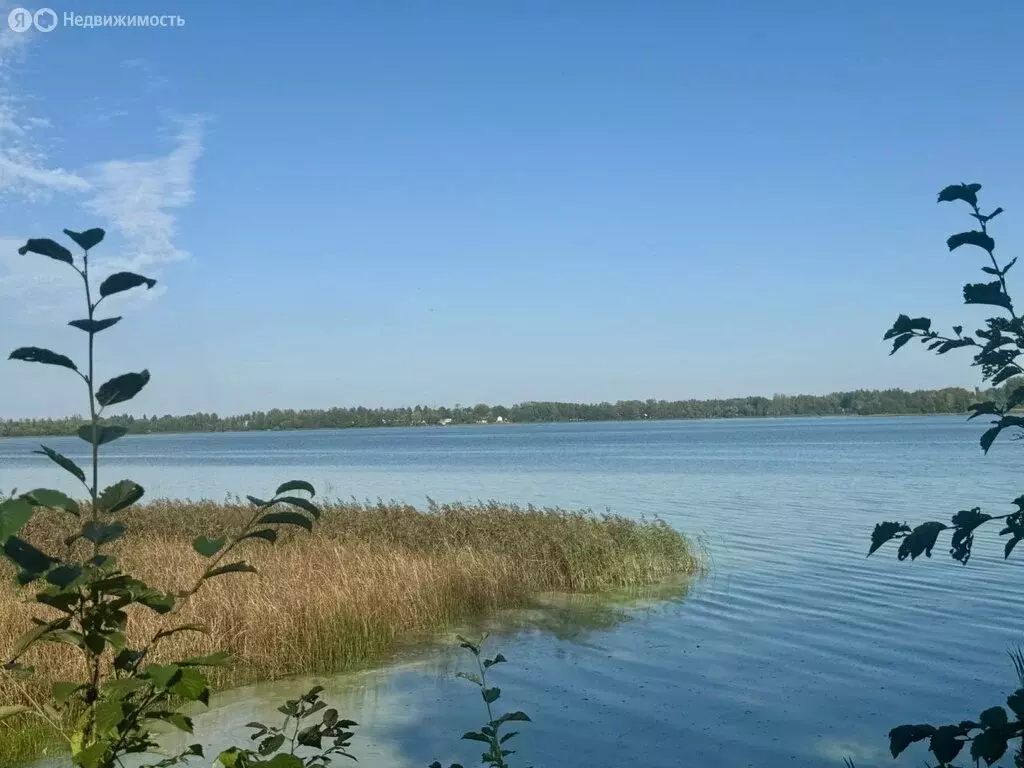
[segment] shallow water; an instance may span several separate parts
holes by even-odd
[[[129,437],[108,447],[105,481],[130,476],[146,486],[149,495],[223,499],[227,493],[265,493],[281,480],[302,477],[339,497],[456,500],[492,499],[663,517],[681,530],[705,536],[714,571],[682,600],[632,612],[628,621],[576,616],[552,634],[551,617],[493,642],[512,662],[495,671],[504,706],[529,712],[518,746],[522,765],[769,766],[837,765],[848,755],[860,766],[890,764],[885,734],[896,723],[963,719],[1001,701],[1016,681],[1005,650],[1024,639],[1020,561],[1003,562],[997,532],[981,530],[969,567],[956,566],[941,550],[930,562],[897,563],[893,552],[865,559],[871,528],[877,520],[943,518],[972,505],[1000,515],[1023,489],[1015,484],[1021,446],[1003,440],[985,457],[976,444],[983,427],[955,417],[862,419],[793,419],[327,431]],[[470,763],[480,751],[455,737],[480,724],[479,701],[469,684],[451,676],[462,660],[439,648],[389,669],[329,683],[344,714],[362,723],[353,746],[363,766],[424,766],[435,758]],[[198,724],[205,735],[268,711],[309,681],[294,681],[227,693]],[[62,472],[29,452],[39,440],[0,440],[0,488],[57,485]],[[49,438],[46,445],[84,459],[84,442]]]

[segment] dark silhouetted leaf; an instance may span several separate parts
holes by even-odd
[[[77,431],[78,437],[86,442],[91,444],[102,445],[111,442],[120,438],[127,434],[127,428],[118,426],[96,426],[95,431],[96,438],[94,442],[94,428],[90,423],[81,427]]]
[[[205,557],[211,557],[219,551],[223,547],[226,542],[226,538],[210,539],[199,535],[193,542],[193,547],[196,552]]]
[[[985,250],[990,252],[994,249],[995,245],[993,238],[981,231],[971,230],[973,231],[964,232],[953,235],[947,239],[947,245],[950,251],[952,251],[964,245],[974,245]]]
[[[320,509],[310,501],[304,498],[291,496],[288,496],[277,499],[278,502],[294,506],[304,510],[310,514],[315,519],[319,520],[322,514]]]
[[[990,766],[1002,757],[1007,748],[1008,737],[999,730],[987,730],[975,737],[972,743],[970,752],[973,759],[985,761],[986,765]]]
[[[70,585],[82,575],[83,571],[81,566],[71,564],[67,564],[50,569],[46,575],[46,580],[50,583],[62,589],[66,588]],[[74,595],[68,595],[73,601]]]
[[[1024,719],[1024,689],[1018,689],[1008,697],[1007,704],[1019,719]]]
[[[98,500],[98,506],[104,512],[112,514],[124,509],[133,504],[143,497],[144,489],[138,484],[130,480],[122,480],[104,489]]]
[[[69,250],[51,239],[45,238],[34,238],[27,241],[25,245],[20,247],[18,251],[21,256],[31,252],[50,257],[51,258],[72,265],[74,264],[73,256]]]
[[[973,411],[972,415],[968,417],[968,421],[982,415],[1002,415],[1002,410],[993,402],[987,401],[974,404],[968,407]]]
[[[203,634],[209,634],[210,630],[206,625],[194,623],[179,625],[169,629],[158,632],[154,639],[156,640],[182,632],[195,632]]]
[[[1014,363],[1006,366],[1001,370],[992,378],[991,382],[993,386],[997,386],[1007,380],[1022,373],[1022,369]]]
[[[887,522],[876,524],[871,537],[871,545],[867,556],[869,556],[885,543],[905,533],[909,533],[911,529],[906,523]]]
[[[981,724],[987,728],[999,728],[1008,724],[1008,720],[1005,709],[999,705],[985,710],[981,714],[979,718]]]
[[[233,563],[216,568],[207,573],[204,578],[209,579],[223,574],[236,573],[243,573],[248,572],[255,573],[256,569],[250,565],[242,561],[238,561]]]
[[[124,374],[111,379],[103,384],[96,393],[96,401],[104,407],[128,401],[135,397],[145,386],[150,381],[150,374],[147,369],[142,371]]]
[[[100,286],[100,293],[101,297],[106,297],[118,293],[123,292],[142,285],[146,285],[147,289],[152,288],[157,281],[131,272],[119,272],[112,275],[102,282]]]
[[[945,524],[934,521],[930,521],[921,524],[914,528],[912,532],[906,535],[901,542],[897,555],[900,562],[909,556],[913,560],[922,554],[931,557],[931,553],[939,533],[947,528]]]
[[[931,324],[931,320],[925,317],[911,318],[905,314],[901,314],[884,336],[882,340],[887,340],[891,338],[916,331],[926,333],[930,330]]]
[[[120,316],[97,320],[83,319],[71,321],[67,324],[92,334],[98,333],[118,323],[122,318]]]
[[[250,539],[261,539],[273,543],[277,541],[277,533],[272,529],[262,529],[248,533],[239,540]]]
[[[464,740],[471,740],[481,742],[486,744],[490,744],[490,739],[486,736],[481,733],[477,732],[466,732],[461,738]]]
[[[889,354],[892,355],[896,353],[901,347],[906,345],[914,336],[908,333],[895,337],[892,348]]]
[[[482,689],[482,696],[486,703],[492,703],[500,697],[500,688],[496,687]]]
[[[987,453],[1002,428],[1001,426],[997,425],[984,432],[980,439],[980,444],[986,454]]]
[[[117,522],[109,524],[105,524],[94,522],[88,522],[83,526],[81,536],[97,545],[105,544],[119,539],[124,535],[126,528],[124,524]]]
[[[78,246],[87,251],[103,240],[106,232],[100,228],[92,228],[82,232],[77,232],[67,229],[63,230]]]
[[[313,747],[318,749],[321,748],[322,736],[319,724],[315,724],[301,730],[297,735],[296,739],[298,743],[303,746]]]
[[[944,764],[951,762],[959,753],[965,743],[958,737],[962,735],[962,730],[957,726],[942,726],[932,735],[929,746],[932,752],[939,761]]]
[[[977,206],[977,192],[981,190],[981,185],[976,183],[970,184],[960,184],[947,186],[938,194],[938,202],[945,202],[949,201],[962,200],[973,206]]]
[[[1016,537],[1014,539],[1008,540],[1004,548],[1004,559],[1008,559],[1012,551],[1021,539],[1022,538]]]
[[[33,362],[64,367],[74,371],[78,370],[74,362],[68,357],[44,348],[34,347],[22,347],[10,352],[9,359],[29,362]]]
[[[1003,292],[999,280],[989,283],[978,283],[965,285],[963,290],[964,304],[971,304],[993,305],[1002,307],[1012,311],[1012,303],[1009,297]]]
[[[954,559],[966,565],[970,557],[973,540],[973,532],[977,527],[991,519],[990,515],[981,512],[979,507],[973,509],[959,511],[952,519],[954,530],[951,541],[950,553]]]
[[[85,475],[84,471],[69,459],[45,446],[41,446],[39,451],[33,451],[36,453],[47,456],[51,460],[76,477],[82,482],[85,483]]]
[[[56,561],[26,541],[15,536],[9,536],[4,544],[4,551],[8,558],[28,574],[41,574],[53,565]]]
[[[304,528],[308,531],[312,532],[313,528],[312,522],[303,515],[295,512],[274,512],[268,513],[259,518],[259,523],[264,524],[281,524],[292,525]]]
[[[290,491],[299,490],[303,490],[307,492],[312,496],[315,496],[315,489],[310,483],[300,480],[293,480],[281,484],[276,490],[275,495],[279,495]]]

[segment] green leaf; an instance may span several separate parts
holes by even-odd
[[[977,206],[977,192],[981,190],[981,185],[976,183],[970,184],[960,184],[948,186],[941,190],[938,196],[938,202],[945,202],[949,201],[962,200],[973,206]]]
[[[39,488],[23,494],[21,498],[34,506],[64,511],[77,517],[81,515],[78,504],[67,495],[59,491],[51,489]],[[0,525],[0,531],[2,531],[2,525]]]
[[[148,290],[155,285],[157,281],[131,272],[119,272],[110,276],[100,284],[100,293],[101,297],[105,297],[118,293],[126,291],[144,284]]]
[[[57,704],[62,706],[76,693],[81,690],[84,690],[87,686],[81,683],[67,682],[56,682],[52,684],[52,694]]]
[[[111,442],[120,438],[127,434],[127,428],[119,426],[101,426],[97,425],[95,429],[95,441],[94,438],[94,427],[90,424],[81,427],[76,431],[79,438],[90,444],[101,445]]]
[[[497,700],[500,696],[500,688],[496,687],[492,687],[483,689],[482,694],[484,701],[489,704]]]
[[[34,238],[28,240],[25,245],[20,247],[18,251],[20,255],[25,255],[30,252],[36,253],[72,265],[74,264],[74,260],[70,251],[53,240],[48,238]]]
[[[305,768],[301,759],[291,754],[278,754],[264,765],[262,768]]]
[[[81,536],[86,539],[97,545],[102,545],[120,539],[124,534],[126,530],[126,526],[120,522],[116,522],[109,524],[98,523],[90,521],[83,526]]]
[[[486,736],[481,733],[477,732],[467,732],[460,738],[463,740],[471,740],[481,742],[486,744],[490,744],[491,740]]]
[[[994,249],[995,245],[993,238],[981,231],[972,230],[972,231],[958,233],[953,235],[947,239],[947,245],[950,251],[952,251],[964,245],[973,245],[990,252]]]
[[[180,730],[189,733],[193,733],[193,722],[190,718],[180,713],[171,711],[151,711],[146,714],[146,719],[157,720],[169,723]]]
[[[212,539],[202,536],[197,536],[193,542],[193,547],[196,552],[204,557],[211,557],[219,551],[223,547],[226,542],[226,538],[222,537],[217,539]]]
[[[482,687],[483,684],[481,678],[477,674],[470,672],[456,672],[456,677],[463,679]]]
[[[964,304],[976,304],[1000,306],[1012,311],[1012,300],[1003,292],[999,280],[988,283],[967,284],[963,287]]]
[[[101,510],[110,514],[115,513],[130,506],[143,497],[144,488],[131,480],[122,480],[104,489],[98,500],[98,505]]]
[[[298,513],[292,512],[272,512],[266,514],[259,518],[258,522],[262,524],[278,524],[293,525],[304,528],[311,533],[313,529],[313,523],[306,517]]]
[[[497,726],[511,721],[524,722],[530,722],[530,719],[524,712],[518,711],[507,713],[502,715],[494,721]]]
[[[82,319],[70,321],[68,325],[92,334],[98,333],[118,323],[122,319],[121,315],[116,317],[108,318],[98,320],[92,319]]]
[[[150,379],[150,374],[147,369],[142,371],[124,374],[113,378],[102,384],[96,393],[96,400],[100,405],[105,407],[129,401],[137,395],[146,385]]]
[[[277,499],[276,501],[300,508],[309,513],[314,519],[319,520],[321,516],[321,511],[318,507],[308,500],[300,497],[287,496]]]
[[[256,573],[256,569],[243,561],[239,561],[215,568],[204,575],[203,579],[209,579],[220,575],[232,573],[243,573],[247,572]]]
[[[277,751],[282,745],[284,743],[285,737],[283,733],[279,733],[268,737],[259,744],[258,750],[260,755],[267,756]]]
[[[175,598],[156,589],[150,589],[138,593],[135,597],[136,602],[149,608],[159,614],[165,614],[170,612],[175,606]]]
[[[109,750],[109,744],[105,741],[100,741],[89,746],[83,749],[73,756],[74,762],[82,768],[99,768],[108,764],[104,759],[107,755]]]
[[[77,367],[71,359],[65,356],[47,349],[38,347],[21,347],[11,352],[9,356],[10,360],[17,360],[58,366],[67,368],[73,371],[78,371]]]
[[[100,228],[92,228],[82,232],[77,232],[67,229],[63,230],[65,234],[75,241],[78,246],[87,251],[103,240],[106,232]]]
[[[97,730],[102,733],[114,729],[122,720],[124,716],[123,704],[122,701],[115,699],[107,699],[97,703],[94,709],[95,723]]]
[[[911,532],[911,528],[906,523],[887,522],[877,523],[873,531],[871,539],[871,545],[867,556],[869,556],[879,549],[882,545],[896,537],[902,537],[902,534]]]
[[[76,477],[82,482],[85,483],[85,472],[79,467],[73,461],[45,446],[41,446],[41,450],[33,452],[49,457],[51,460]]]
[[[208,696],[208,682],[204,674],[194,667],[190,667],[182,670],[181,678],[169,689],[172,694],[188,701],[197,701]]]
[[[57,561],[45,554],[28,542],[15,536],[10,536],[6,541],[3,548],[7,557],[20,567],[24,571],[29,574],[36,575],[43,573]]]
[[[18,533],[31,518],[34,511],[33,505],[23,498],[10,499],[0,503],[0,543],[5,542],[8,537]]]

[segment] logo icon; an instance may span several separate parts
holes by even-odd
[[[53,30],[57,25],[58,21],[56,13],[51,8],[41,8],[34,13],[33,22],[36,29],[41,32],[48,32]]]
[[[11,30],[15,32],[22,33],[27,31],[33,26],[33,16],[31,12],[24,8],[16,7],[9,12],[8,17],[8,25]]]

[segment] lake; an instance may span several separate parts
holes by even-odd
[[[498,500],[662,517],[683,532],[704,537],[711,554],[712,573],[678,600],[649,602],[612,612],[588,603],[549,617],[497,617],[520,629],[499,634],[492,642],[511,662],[494,672],[505,709],[524,709],[535,721],[519,728],[517,766],[807,766],[838,765],[848,755],[860,766],[890,764],[886,731],[903,722],[957,721],[1003,701],[1016,682],[1006,650],[1024,639],[1021,561],[1004,562],[997,527],[979,533],[971,563],[963,568],[948,558],[945,536],[931,561],[897,563],[894,546],[865,559],[875,521],[942,519],[973,505],[995,514],[1009,512],[1020,487],[1020,446],[1004,438],[984,457],[976,441],[985,426],[956,417],[911,417],[607,423],[180,435],[131,436],[104,448],[103,484],[129,476],[146,486],[148,496],[224,499],[229,494],[266,495],[283,479],[307,478],[329,497],[410,501]],[[472,764],[480,749],[456,738],[482,721],[479,698],[470,684],[452,677],[463,661],[444,648],[410,655],[391,668],[326,682],[344,715],[361,722],[353,746],[361,765],[422,768],[434,759]],[[76,491],[61,470],[29,452],[41,442],[84,462],[87,445],[76,439],[18,439],[0,440],[0,489],[47,486]],[[309,681],[291,681],[227,692],[197,724],[198,732],[219,741],[223,729],[268,713]],[[920,754],[910,753],[899,764],[920,765]]]

